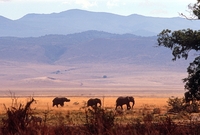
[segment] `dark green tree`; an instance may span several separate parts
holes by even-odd
[[[163,46],[171,49],[172,50],[172,54],[174,57],[175,58],[171,59],[175,61],[178,57],[178,59],[182,58],[187,59],[190,51],[193,50],[197,51],[197,53],[200,49],[200,30],[185,29],[171,32],[173,31],[166,29],[159,34],[158,35],[158,40],[157,38],[158,46]],[[183,81],[185,84],[185,89],[189,91],[194,98],[200,97],[200,56],[197,56],[192,63],[191,62],[187,69],[188,75],[188,77],[183,79]],[[200,19],[200,0],[196,0],[198,1],[194,4],[192,4],[188,5],[189,11],[190,9],[191,17],[190,19]],[[187,19],[189,19],[186,16],[185,16]],[[180,15],[184,16],[183,14]]]

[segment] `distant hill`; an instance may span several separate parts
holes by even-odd
[[[162,47],[157,47],[156,37],[146,37],[136,36],[132,34],[113,34],[104,32],[94,31],[88,31],[84,32],[66,35],[48,35],[40,37],[19,38],[13,37],[0,37],[0,60],[32,63],[60,64],[79,63],[93,63],[97,62],[120,63],[132,63],[132,64],[145,66],[149,65],[157,67],[161,66],[165,66],[169,67],[174,62],[171,62],[172,56],[170,50],[166,49]]]
[[[79,33],[64,35],[49,35],[38,37],[26,37],[22,38],[16,37],[0,37],[0,63],[1,67],[0,72],[0,80],[1,82],[0,95],[4,95],[9,91],[13,91],[18,94],[27,95],[51,95],[70,94],[74,94],[75,90],[79,92],[74,95],[80,95],[82,94],[91,95],[91,91],[94,95],[98,92],[105,94],[113,95],[112,90],[120,94],[122,90],[127,92],[121,93],[125,95],[135,92],[154,92],[157,94],[164,90],[167,94],[170,91],[179,93],[183,91],[183,85],[182,80],[186,75],[186,68],[188,65],[188,61],[182,60],[177,60],[176,62],[172,62],[172,58],[171,51],[163,47],[157,47],[157,36],[147,37],[138,36],[131,34],[115,34],[99,31],[92,30]],[[105,78],[102,76],[108,76]]]
[[[102,12],[91,12],[77,9],[73,9],[58,13],[46,14],[28,14],[21,18],[17,20],[10,20],[4,17],[0,16],[0,36],[26,37],[37,37],[52,34],[60,34],[64,35],[82,32],[90,30],[104,31],[104,32],[120,34],[125,34],[127,33],[142,36],[155,36],[164,29],[169,29],[174,30],[191,28],[192,29],[199,29],[200,21],[192,21],[182,18],[177,17],[175,18],[166,18],[150,17],[134,14],[127,16],[123,16],[115,14],[108,13]]]

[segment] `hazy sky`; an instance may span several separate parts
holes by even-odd
[[[188,14],[187,10],[188,10],[187,6],[191,3],[194,3],[198,0],[0,0],[0,15],[13,20],[18,19],[29,13],[42,13],[46,14],[53,13],[57,13],[71,9],[81,9],[90,11],[101,12],[106,12],[113,13],[121,15],[140,14],[141,15],[159,17],[175,17],[179,16],[179,13],[183,13]]]

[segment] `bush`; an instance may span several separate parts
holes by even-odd
[[[153,110],[153,114],[160,114],[161,113],[161,109],[159,108],[154,108]]]
[[[173,97],[171,98],[169,98],[167,102],[169,107],[170,107],[169,112],[172,112],[177,113],[184,110],[185,106],[184,107],[185,102],[183,98],[174,97],[176,98]]]
[[[110,111],[107,111],[99,107],[92,109],[90,109],[90,107],[87,111],[86,109],[86,123],[85,125],[90,133],[95,134],[104,134],[110,130],[114,125],[114,122],[115,116],[114,112]]]
[[[189,113],[198,113],[199,111],[199,102],[195,101],[190,104],[191,103],[186,103],[184,98],[172,97],[173,98],[169,98],[167,102],[169,107],[171,108],[167,111],[169,112],[180,113],[178,112],[185,111]]]
[[[103,75],[103,78],[107,78],[107,76],[105,75]]]
[[[28,130],[28,126],[30,121],[29,120],[31,109],[30,107],[31,105],[35,100],[32,98],[25,106],[24,108],[22,104],[20,104],[18,108],[17,108],[13,106],[10,107],[12,108],[8,108],[4,107],[8,110],[6,112],[7,118],[3,119],[5,118],[2,119],[3,124],[2,131],[3,134],[22,134],[26,133],[31,130]]]
[[[186,104],[185,107],[186,111],[189,113],[198,113],[199,111],[199,103],[196,101],[190,104]]]

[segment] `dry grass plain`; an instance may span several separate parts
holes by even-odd
[[[146,110],[151,111],[155,108],[160,108],[162,113],[166,112],[167,101],[170,96],[182,97],[184,92],[183,85],[181,79],[185,77],[185,72],[173,69],[169,70],[164,67],[160,68],[155,68],[151,66],[147,67],[143,67],[130,64],[112,64],[106,63],[102,64],[98,63],[93,64],[57,65],[42,65],[26,63],[18,64],[20,63],[6,63],[8,62],[2,64],[2,68],[0,70],[0,79],[1,83],[0,94],[0,115],[3,116],[6,112],[6,108],[10,108],[12,106],[19,107],[20,104],[25,105],[30,100],[30,96],[33,96],[36,102],[31,105],[34,115],[38,115],[44,118],[44,113],[49,112],[50,117],[55,119],[56,115],[60,113],[65,115],[69,113],[73,114],[74,120],[81,111],[83,116],[85,111],[84,107],[89,98],[97,97],[101,99],[104,108],[110,110],[115,110],[115,102],[118,96],[133,96],[135,99],[135,105],[131,112],[132,116],[138,115],[142,115],[142,110]],[[57,96],[63,96],[69,98],[70,102],[65,103],[64,107],[52,107],[52,99]],[[16,95],[15,99],[10,95],[11,93]],[[106,75],[106,78],[102,77]],[[126,106],[124,106],[125,111]]]
[[[40,117],[47,122],[44,123],[47,123],[51,125],[59,124],[59,118],[63,119],[61,121],[66,123],[67,124],[77,125],[81,125],[85,123],[86,117],[86,113],[88,109],[86,105],[87,100],[93,97],[78,97],[70,96],[72,97],[67,97],[72,101],[68,102],[65,102],[64,107],[60,107],[59,105],[58,109],[56,106],[52,107],[52,101],[54,97],[35,97],[33,98],[37,101],[32,104],[31,105],[31,110],[32,115]],[[143,117],[143,114],[152,113],[154,108],[159,108],[160,110],[160,114],[166,114],[167,110],[167,102],[166,102],[168,98],[164,97],[160,98],[156,97],[135,97],[135,104],[133,110],[131,110],[127,111],[126,106],[125,104],[123,107],[123,115],[121,115],[121,110],[119,114],[119,112],[115,110],[115,102],[117,98],[117,96],[113,97],[109,97],[95,96],[101,99],[103,108],[108,111],[110,111],[116,113],[115,122],[120,123],[126,123],[131,122],[133,118],[134,119]],[[4,118],[6,114],[6,110],[12,106],[16,107],[14,108],[19,108],[19,105],[22,104],[24,109],[27,102],[31,100],[31,97],[23,97],[15,98],[4,97],[0,98],[0,118]]]
[[[65,102],[64,108],[59,106],[58,109],[56,106],[52,107],[52,103],[53,97],[35,97],[33,98],[37,101],[31,106],[32,109],[36,109],[37,111],[41,111],[50,110],[55,112],[71,111],[80,111],[80,109],[84,107],[87,101],[90,97],[67,97],[72,101],[68,102]],[[149,107],[149,109],[157,108],[161,108],[162,111],[165,112],[168,98],[145,97],[135,97],[135,102],[134,109],[135,111],[139,111],[140,109],[145,107]],[[4,114],[6,110],[5,107],[8,108],[13,105],[18,105],[19,107],[19,104],[25,105],[30,99],[30,97],[26,97],[26,98],[23,97],[14,99],[7,97],[2,97],[4,98],[0,98],[0,110],[1,114]],[[115,108],[115,102],[117,97],[99,97],[101,96],[97,97],[100,98],[102,102],[103,107],[105,108],[114,110]],[[124,109],[126,109],[126,106],[124,106]]]

